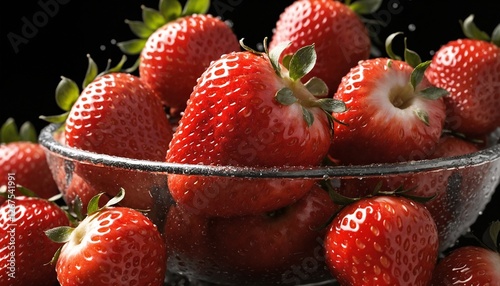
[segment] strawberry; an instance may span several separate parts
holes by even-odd
[[[116,67],[107,69],[98,75],[96,63],[89,57],[89,66],[81,93],[75,82],[70,79],[63,77],[56,90],[56,98],[61,108],[67,112],[60,116],[44,117],[47,121],[64,123],[64,144],[74,148],[96,153],[127,158],[155,161],[164,161],[165,156],[173,131],[166,114],[159,100],[148,86],[140,78],[122,70],[123,59]],[[150,209],[156,206],[155,200],[160,199],[158,190],[166,185],[166,177],[151,173],[139,172],[110,167],[105,167],[94,164],[75,163],[72,169],[68,173],[74,172],[93,188],[99,192],[106,192],[108,196],[112,197],[118,193],[121,187],[128,189],[130,194],[121,202],[125,206],[142,209]]]
[[[315,184],[305,196],[295,203],[278,210],[262,214],[227,218],[209,218],[194,214],[177,207],[172,207],[169,211],[164,233],[169,252],[169,269],[177,272],[189,274],[194,278],[226,284],[250,285],[275,284],[298,284],[330,278],[324,264],[323,247],[323,240],[326,230],[325,225],[338,208],[329,197],[327,192]]]
[[[346,206],[340,211],[331,224],[325,238],[326,262],[331,272],[341,285],[428,285],[431,279],[433,270],[437,260],[438,250],[438,234],[435,223],[427,209],[422,205],[414,201],[402,197],[390,196],[376,196],[362,199]]]
[[[207,0],[188,0],[183,10],[179,1],[166,1],[160,0],[159,11],[143,7],[143,22],[137,21],[128,21],[131,29],[139,39],[119,43],[118,46],[127,54],[139,54],[139,73],[142,80],[151,87],[160,98],[165,106],[178,110],[183,110],[190,95],[197,79],[209,65],[211,61],[218,59],[222,54],[240,50],[237,38],[231,28],[218,17],[206,14],[211,2]]]
[[[271,49],[283,42],[293,42],[283,53],[290,54],[295,52],[303,46],[314,44],[317,52],[319,61],[315,67],[303,80],[307,80],[315,76],[323,79],[332,92],[336,90],[342,78],[358,61],[367,59],[370,55],[371,42],[367,29],[356,12],[371,13],[378,9],[381,1],[372,1],[367,5],[369,1],[359,1],[349,5],[338,1],[324,0],[299,0],[292,3],[281,13],[273,31],[273,35],[270,45]]]
[[[392,52],[391,45],[392,39],[400,33],[395,33],[387,38],[387,52],[391,58],[377,58],[361,61],[344,76],[333,98],[346,102],[347,111],[335,115],[338,120],[344,123],[335,125],[334,136],[330,152],[331,157],[343,164],[358,164],[385,163],[424,159],[428,157],[434,150],[441,135],[446,114],[442,97],[446,92],[431,85],[423,75],[430,62],[421,62],[420,57],[405,47],[405,60],[403,61]]]
[[[89,205],[87,216],[80,222],[76,228],[66,227],[53,228],[46,231],[47,236],[57,242],[64,243],[59,252],[54,258],[56,265],[57,278],[61,286],[78,285],[163,285],[166,269],[166,252],[165,245],[161,236],[155,225],[139,211],[126,207],[112,206],[122,199],[125,194],[122,190],[117,196],[112,199],[102,208],[98,208],[99,195],[95,197]]]
[[[454,40],[445,44],[434,54],[431,64],[426,72],[427,77],[431,83],[449,91],[449,95],[444,98],[446,103],[447,113],[446,127],[450,129],[472,137],[476,137],[490,133],[500,126],[500,95],[498,83],[500,82],[500,34],[496,33],[497,39],[491,39],[488,35],[477,28],[473,21],[473,14],[463,22],[463,32],[469,37]]]
[[[0,266],[0,285],[22,286],[27,285],[43,285],[52,286],[56,284],[56,273],[54,267],[49,264],[52,258],[54,252],[58,249],[59,245],[53,242],[46,237],[44,231],[50,228],[69,225],[69,221],[67,215],[58,205],[45,199],[21,195],[19,196],[12,196],[0,206],[0,227],[1,231],[0,238]]]
[[[487,230],[486,236],[491,235],[489,239],[490,243],[481,246],[471,245],[464,245],[453,249],[442,258],[434,269],[431,285],[485,285],[500,285],[500,257],[498,240],[498,236],[500,229],[500,221],[494,221]]]
[[[314,65],[316,58],[313,45],[300,49],[291,59],[287,68],[278,63],[279,55],[286,45],[282,45],[271,51],[257,52],[242,44],[246,51],[230,53],[213,62],[200,78],[192,93],[184,114],[175,132],[165,159],[171,163],[199,164],[219,166],[256,167],[269,168],[283,166],[310,167],[320,165],[330,147],[332,118],[330,111],[344,109],[343,103],[325,97],[328,89],[320,79],[314,78],[304,85],[299,81]],[[288,205],[302,197],[313,186],[314,180],[290,180],[235,178],[226,178],[203,176],[170,175],[167,180],[170,191],[177,203],[196,212],[214,216],[226,216],[263,213]]]
[[[57,186],[53,178],[47,162],[45,152],[42,146],[38,143],[36,131],[34,127],[30,122],[26,122],[18,129],[14,119],[10,118],[4,124],[1,129],[0,152],[0,186],[14,186],[18,184],[33,191],[37,196],[47,199],[59,193]],[[0,204],[4,202],[5,198],[0,195]],[[16,190],[13,195],[20,195]]]

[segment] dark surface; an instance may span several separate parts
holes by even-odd
[[[29,120],[40,130],[46,123],[38,118],[39,115],[49,115],[61,113],[54,102],[54,90],[62,75],[74,79],[78,84],[82,81],[87,65],[86,54],[90,54],[102,69],[109,58],[116,64],[121,57],[118,48],[112,44],[113,40],[120,41],[134,38],[123,19],[140,20],[141,15],[140,4],[157,9],[157,0],[108,0],[104,1],[60,0],[10,1],[3,6],[1,19],[2,49],[0,66],[2,70],[0,113],[0,122],[4,122],[8,117],[14,117],[18,123]],[[381,25],[370,25],[370,29],[382,40],[388,35],[397,31],[403,31],[407,37],[409,47],[418,52],[424,60],[428,60],[441,45],[462,36],[459,24],[459,19],[464,19],[470,14],[475,14],[475,21],[479,27],[490,33],[499,22],[500,1],[482,0],[452,1],[404,1],[386,0],[378,12],[368,17],[381,21]],[[281,11],[293,1],[289,0],[220,0],[212,2],[211,13],[234,22],[234,30],[239,38],[245,37],[247,45],[254,47],[266,37],[272,37],[272,29]],[[500,191],[497,191],[484,213],[472,228],[473,232],[481,232],[490,220],[500,219],[500,213],[497,208],[500,204]],[[13,36],[18,40],[16,45],[12,41]]]

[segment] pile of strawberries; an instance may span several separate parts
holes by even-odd
[[[297,0],[282,12],[270,39],[263,39],[261,48],[248,47],[222,19],[208,14],[209,0],[189,0],[184,7],[177,1],[160,1],[158,9],[143,7],[143,21],[127,21],[137,38],[117,44],[126,56],[137,55],[137,62],[127,69],[127,56],[115,66],[100,71],[91,57],[82,86],[63,76],[56,89],[56,103],[65,113],[41,118],[60,125],[53,138],[65,146],[106,155],[168,163],[252,168],[347,166],[408,162],[469,154],[490,146],[489,135],[500,127],[500,27],[490,36],[477,28],[471,15],[462,24],[466,37],[444,44],[429,61],[424,61],[405,44],[402,58],[393,51],[392,42],[404,36],[397,32],[386,38],[386,57],[370,57],[372,41],[359,14],[376,11],[380,1],[360,1],[352,4],[329,0]],[[0,208],[0,285],[173,285],[177,273],[201,281],[238,285],[303,284],[333,279],[342,285],[447,285],[470,278],[472,285],[494,285],[500,278],[498,243],[499,223],[491,224],[489,248],[460,247],[443,257],[437,255],[448,247],[444,233],[453,218],[445,215],[448,182],[454,179],[451,172],[434,177],[425,173],[378,178],[334,180],[252,178],[148,173],[65,160],[46,152],[36,140],[36,132],[27,123],[18,129],[13,119],[2,126],[0,152],[0,184],[5,197]]]

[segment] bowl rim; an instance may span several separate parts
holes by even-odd
[[[134,159],[102,154],[75,148],[61,144],[52,136],[62,125],[51,123],[42,129],[39,136],[39,143],[48,151],[66,159],[82,163],[136,171],[172,174],[213,176],[224,177],[275,178],[317,178],[324,179],[342,177],[358,177],[392,175],[430,171],[436,171],[444,169],[454,169],[491,162],[500,159],[500,142],[474,153],[460,156],[393,163],[345,166],[329,166],[307,167],[296,166],[276,167],[261,167],[225,166],[175,163]]]

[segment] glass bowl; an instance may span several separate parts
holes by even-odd
[[[126,191],[124,205],[147,211],[147,215],[158,225],[166,240],[169,251],[167,263],[170,277],[182,276],[191,281],[205,281],[216,284],[259,285],[263,283],[290,284],[322,283],[333,279],[327,271],[322,254],[322,238],[324,234],[320,223],[313,226],[307,224],[308,218],[314,216],[317,221],[326,223],[333,213],[321,213],[321,206],[310,207],[322,199],[305,195],[297,199],[293,207],[287,207],[288,211],[267,212],[263,215],[251,215],[209,218],[203,215],[205,207],[231,184],[248,184],[264,189],[269,184],[280,184],[285,188],[306,187],[312,190],[322,185],[345,196],[354,196],[372,191],[377,186],[387,189],[406,188],[410,193],[422,196],[434,196],[426,204],[437,224],[441,251],[453,246],[459,237],[467,231],[490,200],[500,180],[500,147],[498,132],[492,136],[489,146],[478,152],[464,156],[389,164],[375,164],[363,166],[334,166],[311,168],[292,167],[282,168],[254,168],[227,166],[186,165],[130,159],[99,154],[76,149],[61,144],[58,125],[50,124],[41,131],[39,141],[44,146],[52,173],[68,205],[74,198],[73,189],[86,190],[81,197],[103,191],[111,198],[122,186]],[[183,176],[200,179],[195,181],[216,184],[217,188],[207,187],[207,191],[193,200],[192,209],[180,209],[170,195],[168,178],[172,176]],[[93,183],[103,187],[97,191]],[[248,202],[239,202],[244,209]],[[326,192],[316,192],[322,197]],[[303,206],[307,204],[309,198],[309,208]]]

